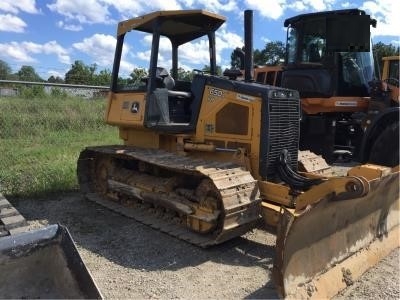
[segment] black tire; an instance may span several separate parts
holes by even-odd
[[[374,143],[371,149],[369,158],[369,162],[376,164],[393,167],[399,164],[399,123],[395,123],[390,125],[383,129],[383,130]]]

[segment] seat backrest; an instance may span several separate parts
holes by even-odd
[[[168,69],[166,69],[162,67],[157,67],[156,73],[156,77],[160,78],[161,79],[164,86],[166,88],[169,90],[173,89],[175,85],[175,81],[174,80],[167,70]]]
[[[309,62],[320,62],[321,60],[320,53],[318,51],[318,46],[315,44],[311,44],[309,50]]]
[[[174,88],[175,84],[175,82],[173,78],[169,73],[168,75],[163,78],[163,83],[166,89],[167,88],[168,90],[172,90]]]

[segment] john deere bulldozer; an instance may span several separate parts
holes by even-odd
[[[398,245],[398,221],[399,203],[398,190],[399,168],[370,164],[339,168],[321,167],[320,162],[311,152],[299,152],[301,108],[298,90],[256,83],[252,79],[252,55],[246,55],[245,80],[237,80],[237,72],[228,70],[223,77],[216,74],[215,32],[225,21],[225,17],[203,10],[184,10],[180,11],[159,11],[118,23],[117,39],[111,85],[106,114],[106,122],[118,127],[123,144],[88,147],[82,151],[77,163],[77,173],[82,192],[92,201],[178,238],[203,247],[215,245],[241,235],[263,220],[268,228],[275,228],[277,237],[273,276],[281,297],[332,297],[349,282]],[[182,79],[181,48],[190,47],[190,43],[208,43],[209,72],[194,70],[193,78]],[[128,58],[133,56],[129,51],[140,41],[150,42],[150,49],[136,57],[149,59],[148,71],[132,72]],[[245,11],[245,33],[246,53],[252,53],[252,11]],[[170,72],[161,64],[169,61],[173,64]],[[195,53],[194,57],[200,57],[204,53]],[[301,155],[303,164],[297,163]]]

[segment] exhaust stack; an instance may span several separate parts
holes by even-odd
[[[244,73],[245,81],[253,81],[253,71],[254,67],[253,56],[253,10],[245,10],[244,15],[244,30],[245,48],[244,69]]]

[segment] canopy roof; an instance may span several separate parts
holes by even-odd
[[[205,35],[210,32],[216,31],[225,21],[225,17],[203,10],[171,10],[169,11],[158,11],[135,18],[120,22],[118,26],[118,30],[117,34],[120,35],[132,30],[136,30],[151,33],[154,31],[154,25],[159,21],[159,32],[162,36],[166,36],[175,44],[180,45]]]

